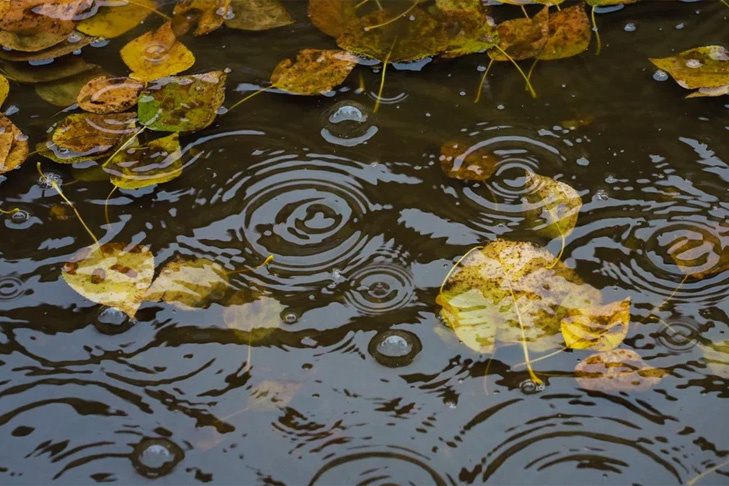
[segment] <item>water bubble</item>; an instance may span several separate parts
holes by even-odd
[[[636,30],[636,26],[634,23],[630,22],[624,26],[624,30],[627,32],[632,32]]]
[[[545,386],[542,382],[537,383],[533,380],[529,379],[524,381],[519,385],[521,392],[527,395],[532,395],[544,390]]]
[[[669,349],[676,352],[685,352],[691,349],[697,345],[698,338],[700,333],[696,328],[696,325],[692,322],[674,319],[670,319],[657,336],[657,340],[660,344]]]
[[[675,26],[675,28],[678,30],[682,30],[685,26],[685,24],[684,23],[680,23]]]
[[[126,331],[133,325],[134,321],[121,311],[117,309],[109,307],[103,307],[94,315],[93,324],[98,331],[104,334],[111,335],[118,334]]]
[[[21,225],[27,222],[30,218],[30,214],[26,211],[22,210],[19,210],[14,212],[10,215],[10,219],[13,224],[17,225]]]
[[[379,363],[388,367],[399,367],[409,365],[422,348],[422,344],[414,333],[408,331],[398,330],[390,330],[376,334],[369,343],[368,351],[375,359]]]
[[[668,80],[669,76],[665,71],[661,70],[656,70],[653,75],[653,79],[657,81],[662,82]]]
[[[323,115],[322,120],[323,127],[321,131],[322,137],[327,141],[333,144],[350,147],[358,145],[366,142],[374,136],[379,130],[375,123],[374,117],[368,110],[368,109],[359,103],[351,101],[344,101],[336,104]]]
[[[46,172],[44,177],[39,177],[38,181],[38,185],[43,189],[52,189],[52,183],[55,182],[58,186],[62,186],[63,180],[61,174],[54,172]]]
[[[135,468],[139,473],[148,478],[157,478],[166,475],[184,458],[184,453],[181,448],[172,442],[166,439],[145,439],[135,446],[131,459]]]
[[[82,36],[78,33],[77,32],[73,32],[67,37],[67,41],[70,43],[77,43],[81,41],[82,40]]]
[[[609,195],[608,194],[604,189],[600,189],[595,193],[595,197],[596,199],[604,201],[609,199]]]
[[[292,311],[287,311],[283,314],[282,318],[285,323],[290,325],[294,324],[298,321],[299,317],[297,313]]]
[[[702,67],[703,64],[699,60],[695,59],[690,59],[686,61],[686,66],[690,68],[695,69]]]

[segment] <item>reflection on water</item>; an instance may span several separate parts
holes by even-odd
[[[65,261],[90,241],[72,214],[57,218],[61,201],[34,171],[35,158],[10,177],[0,177],[1,210],[20,209],[0,216],[0,437],[0,484],[138,482],[152,478],[171,483],[260,484],[681,484],[729,459],[725,410],[729,383],[708,366],[703,354],[708,344],[729,339],[727,271],[687,280],[685,274],[709,270],[728,255],[726,184],[729,180],[729,104],[724,99],[684,100],[682,89],[662,80],[645,58],[697,45],[726,42],[725,6],[706,3],[646,2],[598,17],[604,52],[539,66],[532,77],[540,98],[530,99],[518,74],[505,64],[496,66],[479,104],[472,103],[483,60],[477,56],[389,72],[378,117],[371,112],[381,73],[364,68],[331,97],[305,98],[267,92],[222,115],[205,131],[180,138],[186,156],[183,176],[155,189],[120,191],[108,199],[109,225],[104,216],[109,188],[86,169],[44,165],[100,238],[151,246],[158,266],[179,256],[210,259],[232,273],[230,294],[251,293],[277,303],[280,325],[260,337],[226,326],[224,298],[206,308],[185,310],[163,303],[145,303],[134,320],[84,299],[58,278]],[[533,191],[526,170],[567,182],[581,194],[584,203],[577,226],[566,242],[564,261],[603,293],[606,302],[632,298],[632,316],[625,347],[638,351],[647,364],[669,373],[651,390],[641,393],[588,391],[579,387],[572,371],[590,352],[564,351],[537,363],[544,388],[530,382],[519,347],[500,347],[494,356],[482,356],[461,344],[440,320],[434,301],[447,270],[471,247],[500,237],[545,245],[556,255],[560,243],[537,236],[524,219],[524,198]],[[284,30],[252,35],[228,30],[190,41],[201,67],[228,65],[232,86],[260,86],[264,70],[302,45],[331,48],[331,41],[305,22],[305,4],[288,3],[298,23]],[[440,146],[449,139],[488,150],[498,164],[487,183],[447,179],[439,164]],[[39,100],[29,84],[12,87],[21,109],[12,119],[36,140],[56,110]],[[127,42],[123,37],[83,55],[115,74],[123,69],[108,53]],[[726,483],[726,466],[697,484]],[[684,25],[669,47],[665,41],[678,24]],[[229,90],[230,103],[243,94]]]

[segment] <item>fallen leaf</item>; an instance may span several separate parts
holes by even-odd
[[[60,0],[56,1],[42,0],[5,0],[0,3],[5,3],[8,7],[6,11],[0,18],[0,29],[7,31],[25,35],[32,35],[42,33],[60,32],[69,33],[73,30],[77,17],[93,5],[93,0]]]
[[[154,256],[146,246],[133,246],[123,243],[108,243],[101,245],[94,245],[84,248],[65,264],[62,274],[69,286],[82,296],[96,303],[117,309],[133,318],[144,299],[145,294],[152,282],[154,274]]]
[[[585,51],[589,46],[591,39],[592,27],[583,5],[579,4],[551,14],[548,21],[548,38],[542,51],[538,54],[537,59],[544,60],[555,60],[575,56]]]
[[[193,54],[185,45],[178,41],[172,29],[171,23],[167,22],[158,29],[144,34],[125,45],[120,52],[122,59],[132,72],[129,77],[145,82],[176,74],[186,70],[193,66],[195,62],[195,58]]]
[[[189,132],[203,129],[210,125],[214,120],[225,99],[225,83],[227,75],[222,71],[212,71],[207,73],[194,75],[162,78],[147,86],[142,92],[139,98],[138,113],[140,123],[155,131]]]
[[[42,99],[55,106],[64,107],[70,106],[76,103],[78,94],[87,81],[105,73],[104,69],[99,68],[82,72],[73,76],[50,82],[36,84],[34,88],[36,92]]]
[[[599,351],[609,351],[621,344],[627,334],[630,320],[630,297],[622,301],[615,302],[602,306],[585,308],[571,309],[561,323],[561,330],[566,346],[573,349],[591,349]]]
[[[10,86],[8,81],[6,77],[0,74],[0,107],[4,103],[8,96],[10,91]]]
[[[579,195],[573,188],[566,184],[547,177],[527,172],[527,185],[533,189],[525,196],[530,205],[525,216],[531,221],[534,229],[538,232],[550,238],[566,237],[571,233],[576,224],[579,212],[582,206],[582,201]]]
[[[77,30],[90,36],[101,37],[108,39],[117,37],[131,30],[136,27],[150,15],[157,7],[156,2],[149,0],[134,0],[133,2],[125,0],[116,0],[113,2],[105,2],[98,10],[96,14],[80,21],[77,26]]]
[[[225,20],[225,25],[230,28],[253,31],[259,31],[271,29],[293,24],[294,20],[278,0],[230,0],[231,18]]]
[[[55,60],[51,64],[38,65],[33,65],[26,63],[14,63],[12,62],[2,63],[1,67],[9,78],[19,83],[24,83],[33,84],[43,82],[51,82],[75,75],[85,71],[97,68],[98,66],[88,63],[81,58],[76,56],[68,56]]]
[[[349,23],[357,19],[354,0],[309,0],[307,12],[312,23],[320,30],[326,34],[336,38],[339,36]]]
[[[99,39],[79,33],[74,33],[65,40],[46,49],[33,52],[11,51],[0,49],[0,59],[16,62],[45,60],[54,59],[73,53]]]
[[[496,170],[497,159],[485,148],[477,145],[471,146],[465,143],[451,141],[444,143],[441,147],[440,161],[443,172],[449,177],[462,180],[484,181],[490,178]]]
[[[522,60],[536,57],[543,52],[549,37],[549,16],[547,6],[533,17],[510,20],[500,23],[497,27],[499,38],[499,49],[494,48],[488,51],[489,57],[495,61],[508,61],[510,56],[512,60]],[[506,52],[508,57],[502,52]]]
[[[216,263],[207,259],[178,257],[164,266],[148,290],[146,296],[146,300],[153,301],[161,301],[177,305],[182,308],[200,308],[208,306],[212,301],[221,297],[228,288],[228,278],[227,273],[223,267]]]
[[[716,97],[725,95],[729,95],[729,84],[723,86],[708,88],[700,88],[696,91],[686,96],[686,98],[713,97]]]
[[[231,0],[181,0],[176,4],[173,12],[175,16],[181,16],[193,11],[199,14],[197,18],[197,26],[193,33],[196,36],[207,35],[222,26],[229,11]]]
[[[133,79],[125,77],[100,76],[91,78],[90,77],[88,82],[82,87],[77,95],[77,101],[80,108],[91,113],[103,114],[123,112],[135,106],[137,103],[140,93],[144,86],[144,84]]]
[[[499,44],[499,36],[498,31],[489,18],[481,9],[480,4],[477,8],[464,2],[456,3],[451,2],[450,8],[445,10],[441,9],[436,16],[444,27],[447,38],[447,46],[441,57],[452,58],[483,52]],[[455,9],[460,5],[464,5],[463,9]]]
[[[270,411],[275,411],[287,406],[302,387],[301,383],[290,381],[267,380],[259,382],[251,392],[248,398],[247,405],[247,410]]]
[[[637,392],[646,391],[658,383],[668,372],[664,370],[649,367],[635,351],[624,349],[616,349],[609,351],[604,351],[590,356],[578,364],[575,369],[576,379],[580,387],[586,390],[605,392],[633,391]]]
[[[304,95],[318,95],[330,91],[337,86],[342,84],[357,64],[356,58],[346,51],[332,50],[304,49],[299,52],[295,62],[289,59],[285,59],[278,64],[271,76],[271,82],[274,87],[293,94]]]
[[[63,119],[54,130],[50,140],[58,147],[80,154],[85,154],[90,152],[101,153],[106,152],[135,131],[135,117],[134,113],[108,114],[104,115],[84,113],[80,114],[72,114]]]
[[[0,31],[0,45],[10,50],[26,52],[37,52],[54,46],[66,40],[72,32],[56,31],[52,30],[48,32],[41,32],[36,34],[28,35],[7,31]]]
[[[719,233],[714,233],[699,226],[693,226],[689,229],[680,230],[673,233],[672,241],[668,253],[682,272],[698,280],[720,273],[729,269],[729,242]],[[722,232],[727,232],[725,227]]]
[[[0,115],[0,174],[6,173],[21,165],[27,158],[29,154],[27,138],[7,117]]]
[[[723,90],[725,86],[729,84],[729,51],[722,46],[713,45],[686,50],[675,56],[663,58],[654,58],[648,59],[658,68],[669,73],[679,85],[686,89],[715,88]]]
[[[702,347],[704,358],[709,368],[715,375],[725,379],[729,379],[729,341],[722,341],[724,342],[712,343]]]
[[[224,323],[231,329],[237,330],[247,342],[255,342],[264,338],[282,325],[281,313],[285,310],[278,300],[267,296],[256,296],[244,291],[235,294],[228,303],[223,315]]]
[[[180,176],[183,168],[181,151],[177,132],[171,135],[154,140],[143,146],[135,144],[117,153],[104,170],[111,175],[110,182],[121,189],[136,189],[164,183],[172,180]]]

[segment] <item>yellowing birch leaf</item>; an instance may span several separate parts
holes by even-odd
[[[93,113],[102,114],[123,112],[133,107],[137,104],[139,94],[145,85],[137,80],[125,77],[101,76],[95,76],[88,81],[79,91],[77,97],[77,102],[79,107],[84,110]]]
[[[0,115],[0,174],[6,173],[21,165],[27,158],[29,154],[27,138],[7,117]]]
[[[230,28],[253,31],[259,31],[271,29],[293,24],[295,22],[288,12],[278,0],[230,0],[230,8],[232,12],[232,18],[225,20],[225,25]]]
[[[197,25],[193,33],[196,36],[206,35],[221,27],[230,8],[231,0],[181,0],[175,6],[174,11],[174,15],[183,15],[192,12],[198,13]]]
[[[136,27],[152,13],[158,6],[155,1],[147,0],[135,0],[132,2],[125,0],[116,0],[112,2],[104,2],[104,6],[100,6],[96,14],[80,21],[77,25],[77,30],[90,36],[101,37],[108,39],[117,37],[131,30]]]
[[[630,320],[630,297],[620,302],[614,302],[603,306],[569,310],[567,315],[561,322],[561,330],[566,346],[573,349],[593,349],[599,351],[609,351],[621,344],[627,334]]]
[[[527,172],[527,185],[531,186],[532,190],[526,197],[531,206],[527,213],[527,218],[532,221],[536,231],[551,238],[565,237],[569,235],[575,227],[582,204],[580,196],[573,188],[566,184],[547,177]]]
[[[336,38],[339,36],[349,23],[357,19],[354,0],[309,0],[308,5],[308,15],[312,23],[320,30],[326,34]]]
[[[181,151],[177,132],[168,136],[151,141],[143,146],[134,144],[116,154],[104,170],[111,175],[110,182],[121,189],[136,189],[164,183],[172,180],[180,176],[183,168]]]
[[[535,57],[542,53],[547,43],[549,35],[549,19],[548,6],[531,18],[523,18],[505,21],[497,26],[497,31],[499,35],[499,49],[494,48],[488,51],[489,57],[495,61],[508,61],[510,56],[513,60],[522,60]],[[507,52],[508,58],[502,51]]]
[[[658,68],[669,73],[682,88],[689,89],[718,89],[723,92],[725,86],[729,84],[729,51],[722,46],[714,45],[686,50],[674,56],[663,58],[654,58],[648,59]]]
[[[206,259],[194,258],[184,258],[180,257],[166,264],[147,292],[146,300],[167,302],[183,308],[198,308],[205,307],[225,293],[228,288],[228,276],[224,268],[215,262]]]
[[[148,32],[126,44],[121,51],[122,59],[132,72],[129,77],[145,82],[154,80],[182,72],[193,66],[195,62],[195,58],[193,54],[185,45],[178,41],[172,29],[171,23],[167,22],[155,31]]]
[[[575,56],[585,51],[589,46],[591,38],[592,28],[583,4],[579,4],[550,14],[548,22],[548,37],[545,46],[536,58],[542,60],[555,60]]]
[[[357,64],[356,58],[348,52],[337,50],[304,49],[299,52],[295,62],[285,59],[278,64],[271,76],[271,82],[274,87],[293,94],[304,95],[317,95],[330,91],[337,86],[342,84]]]
[[[615,350],[601,352],[590,356],[578,364],[575,369],[576,379],[580,387],[587,390],[606,392],[632,391],[637,392],[646,391],[655,385],[668,373],[664,370],[649,367],[635,351],[624,349],[613,349]]]
[[[0,107],[4,103],[8,96],[10,91],[10,86],[8,81],[6,77],[0,74]]]

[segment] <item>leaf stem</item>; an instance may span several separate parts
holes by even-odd
[[[171,20],[171,18],[165,14],[154,8],[144,4],[138,3],[133,0],[127,0],[127,3],[152,11],[166,20]]]
[[[591,11],[591,15],[592,29],[595,33],[596,40],[597,44],[596,51],[596,55],[600,55],[602,45],[598,27],[597,27],[595,15],[595,6],[593,6]]]
[[[120,152],[128,147],[133,141],[135,139],[142,133],[146,130],[147,126],[145,124],[141,129],[136,132],[119,147],[102,165],[102,168],[105,168]]]
[[[729,465],[729,460],[728,460],[724,462],[707,470],[695,477],[688,481],[687,484],[688,486],[692,486],[698,481],[705,476],[713,472],[714,472],[723,467]]]
[[[111,227],[111,224],[109,214],[108,205],[109,207],[109,202],[113,194],[118,190],[118,186],[114,185],[113,189],[111,191],[107,197],[105,201],[104,210],[106,222],[109,227]]]
[[[559,254],[557,256],[552,263],[547,267],[545,268],[549,269],[552,269],[558,264],[562,257],[564,253],[566,242],[565,234],[560,229],[561,247]]]
[[[491,59],[482,77],[481,78],[474,103],[479,103],[481,98],[482,93],[484,84],[485,84],[488,74],[495,60]]]
[[[395,43],[398,39],[395,39],[384,61],[383,66],[380,85],[377,96],[375,105],[373,110],[374,114],[378,112],[383,91],[384,87],[385,79],[386,72],[388,63],[394,48]]]
[[[256,270],[268,265],[270,262],[274,260],[274,256],[273,255],[269,255],[264,261],[264,262],[259,265],[255,267],[229,271],[225,273],[226,277],[228,275],[236,274],[245,273]]]
[[[563,352],[569,348],[565,347],[562,348],[558,350],[541,357],[531,360],[530,363],[534,363],[543,360],[547,359]],[[517,364],[512,367],[514,368],[524,366],[528,364],[527,362],[523,362]]]
[[[520,5],[522,11],[525,17],[528,19],[530,18],[526,10],[524,5]]]
[[[392,18],[386,21],[376,25],[372,26],[368,26],[364,28],[365,32],[369,32],[370,31],[390,24],[398,20],[413,10],[418,4],[420,0],[414,0],[412,4],[406,10]]]
[[[454,264],[445,277],[442,282],[439,289],[439,293],[442,293],[445,285],[453,273],[461,263],[465,259],[473,252],[484,248],[483,246],[477,246],[470,249],[470,250],[460,257],[458,261]]]
[[[525,80],[528,88],[533,98],[537,99],[537,95],[530,81],[524,72],[515,60],[499,46],[493,46],[504,55],[516,68]]]
[[[5,211],[1,209],[0,210],[0,214],[11,215],[15,213],[20,211],[20,209],[16,207],[9,211]]]
[[[248,100],[266,91],[267,91],[268,88],[262,88],[245,97],[234,104],[229,108],[227,110],[225,114],[229,113],[231,111],[238,106]]]

